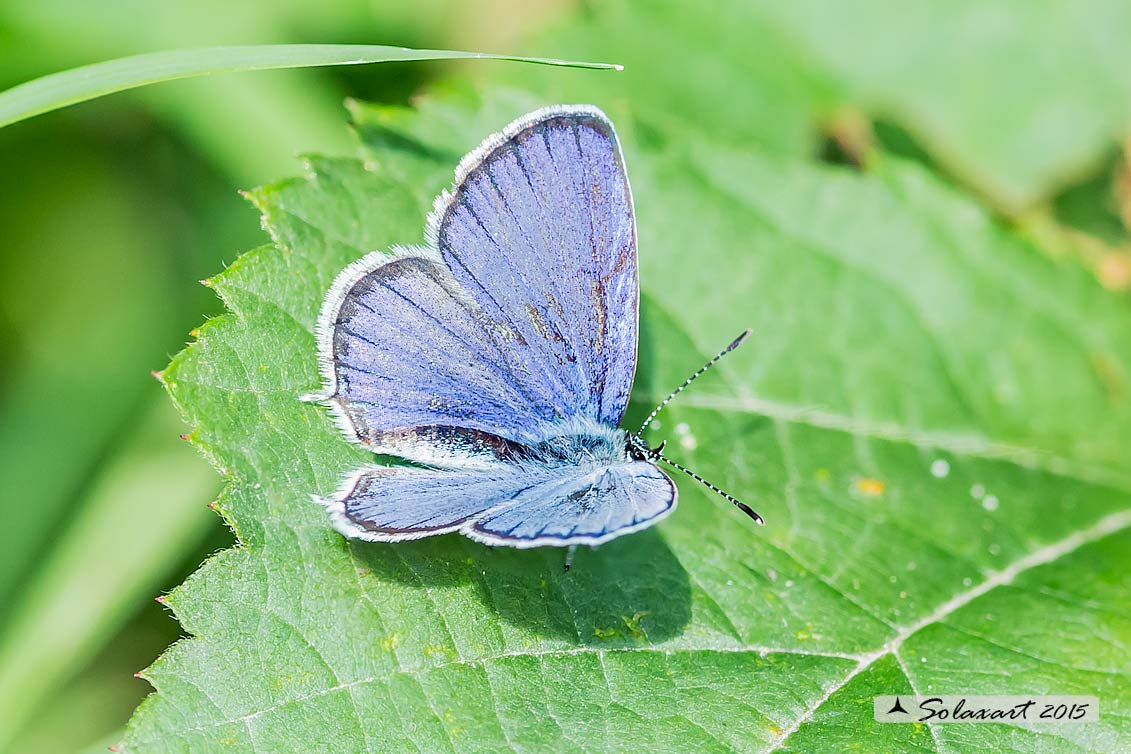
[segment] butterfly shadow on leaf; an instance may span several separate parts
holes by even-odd
[[[471,618],[478,610],[466,606],[466,590],[473,587],[482,607],[502,620],[539,638],[576,641],[579,645],[638,646],[661,642],[680,634],[691,618],[689,576],[661,536],[654,528],[595,547],[579,547],[570,572],[563,569],[565,550],[553,547],[524,550],[488,547],[456,535],[392,544],[349,542],[349,551],[359,566],[379,579],[427,589],[439,612],[456,611],[456,620]]]
[[[653,645],[680,636],[691,619],[691,596],[688,573],[655,527],[593,547],[578,547],[571,570],[564,570],[566,549],[557,547],[522,549],[484,546],[457,534],[389,544],[344,540],[355,563],[381,581],[397,582],[405,586],[428,589],[438,611],[467,611],[466,606],[456,607],[469,587],[474,589],[482,607],[507,623],[540,638],[573,641],[586,646],[615,647]],[[661,387],[653,384],[658,338],[673,338],[669,314],[645,296],[641,302],[647,315],[641,320],[639,361],[636,390],[644,398],[629,405],[628,424],[638,422]]]
[[[675,486],[658,465],[659,453],[621,425],[636,369],[639,286],[635,218],[626,167],[613,124],[590,105],[560,105],[534,110],[489,137],[459,162],[451,189],[440,194],[425,225],[426,246],[369,254],[342,269],[327,294],[316,326],[323,383],[321,398],[336,414],[340,430],[370,450],[416,465],[357,468],[329,498],[321,498],[336,529],[351,538],[387,544],[349,543],[349,552],[389,592],[372,595],[396,607],[397,581],[412,590],[423,588],[421,620],[441,619],[439,629],[473,642],[485,615],[521,629],[500,632],[520,646],[544,638],[599,645],[641,645],[678,635],[690,621],[689,577],[660,534],[642,531],[673,511]],[[566,552],[558,544],[586,545],[566,573]],[[470,539],[439,533],[462,530]],[[418,155],[443,159],[426,148]],[[507,545],[495,550],[477,542]]]
[[[652,528],[613,540],[597,547],[578,547],[571,570],[564,569],[566,550],[557,546],[526,549],[486,546],[456,534],[395,543],[373,543],[355,540],[341,540],[361,572],[371,575],[378,584],[392,582],[408,588],[425,589],[446,622],[472,620],[484,611],[536,638],[573,641],[579,645],[608,647],[643,646],[664,642],[682,634],[691,619],[691,594],[688,574],[658,529]],[[677,332],[668,313],[644,296],[636,393],[642,397],[629,406],[627,424],[638,423],[663,387],[654,383],[659,338],[670,342]],[[370,590],[376,600],[388,598],[377,585]],[[479,604],[470,608],[466,602],[469,591]],[[677,349],[692,350],[692,345],[679,342]],[[669,525],[678,525],[679,510]]]

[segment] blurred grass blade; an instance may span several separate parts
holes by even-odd
[[[176,437],[182,425],[164,400],[156,400],[147,407],[130,439],[97,477],[86,501],[76,501],[76,514],[29,584],[16,615],[0,642],[0,751],[6,751],[37,704],[84,664],[138,607],[179,566],[186,551],[197,545],[215,520],[203,504],[217,492],[218,482],[204,463]]]
[[[416,49],[377,45],[329,45],[296,44],[284,45],[231,46],[164,51],[133,56],[85,66],[45,76],[16,86],[0,94],[0,127],[50,111],[105,95],[154,83],[217,73],[318,66],[468,58],[503,60],[572,67],[603,69],[619,69],[617,65],[459,51]]]

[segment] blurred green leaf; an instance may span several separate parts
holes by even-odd
[[[996,209],[1014,214],[1088,178],[1131,127],[1131,49],[1124,41],[1131,22],[1130,6],[1117,0],[1055,1],[1038,5],[1010,0],[958,2],[870,0],[848,3],[723,0],[706,13],[699,6],[672,0],[611,0],[590,5],[537,37],[537,49],[568,57],[613,56],[626,67],[623,76],[585,79],[568,73],[549,77],[536,70],[517,68],[502,73],[506,80],[567,100],[606,96],[635,116],[670,132],[673,125],[685,125],[724,144],[753,145],[780,154],[815,154],[822,137],[835,132],[841,113],[865,113],[881,122],[877,135],[887,147],[885,121],[904,127],[939,165],[988,197]]]
[[[111,153],[103,145],[72,130],[46,128],[34,138],[14,140],[0,185],[0,223],[5,229],[0,265],[0,315],[11,325],[0,346],[5,348],[0,397],[0,470],[5,524],[0,530],[0,629],[5,629],[33,570],[45,560],[45,552],[86,498],[85,487],[119,448],[121,433],[135,425],[132,416],[157,388],[148,372],[160,366],[200,315],[202,303],[186,285],[192,267],[214,268],[219,257],[208,249],[196,263],[183,264],[177,253],[194,251],[177,247],[177,212],[193,191],[186,186],[179,205],[164,201],[159,188],[170,185],[152,175],[162,156],[161,144],[149,142],[149,172],[123,170],[127,158],[107,168]],[[184,169],[175,176],[181,181],[198,175]],[[178,234],[185,239],[200,238],[191,229]]]
[[[1131,4],[1117,0],[1050,0],[1038,3],[1009,0],[960,0],[956,2],[872,0],[848,3],[762,0],[755,5],[766,21],[796,43],[796,53],[844,87],[847,99],[867,105],[871,111],[904,123],[923,142],[941,163],[986,194],[1001,209],[1012,213],[1054,195],[1059,189],[1088,175],[1131,127],[1131,46],[1127,43],[1131,22]]]
[[[52,687],[86,661],[137,607],[179,565],[182,554],[202,538],[211,518],[203,505],[218,486],[203,464],[177,440],[175,415],[163,405],[155,403],[141,417],[133,437],[105,462],[90,488],[88,500],[75,501],[75,516],[23,589],[0,643],[0,747],[5,750],[37,703]]]
[[[1119,155],[1102,171],[1077,185],[1069,187],[1056,198],[1052,205],[1055,218],[1064,225],[1079,230],[1104,243],[1114,246],[1131,243],[1131,179],[1131,151],[1126,155]]]
[[[301,148],[332,154],[347,153],[354,147],[341,123],[341,101],[345,93],[335,73],[351,68],[367,80],[393,74],[399,80],[411,77],[412,62],[382,70],[381,66],[278,70],[269,75],[212,77],[182,80],[131,91],[109,109],[96,106],[70,111],[55,120],[90,119],[92,130],[116,132],[114,119],[102,113],[127,113],[135,117],[140,103],[142,117],[152,112],[197,152],[196,160],[209,160],[235,185],[253,185],[285,171]],[[196,3],[159,6],[134,0],[107,0],[95,6],[76,4],[71,0],[45,0],[37,3],[10,5],[0,12],[0,18],[10,18],[24,46],[39,52],[40,66],[30,70],[22,59],[22,77],[9,70],[8,86],[46,71],[71,69],[89,61],[177,48],[223,44],[272,44],[296,41],[295,27],[311,34],[314,27],[304,21],[293,27],[283,16],[286,5],[258,0],[237,4],[205,0]],[[366,21],[360,2],[321,7],[322,21],[339,26],[311,38],[348,39],[392,32]],[[139,149],[132,140],[121,140],[119,150],[126,155]],[[38,121],[7,132],[43,129]],[[253,130],[259,121],[276,124],[274,128]]]
[[[115,504],[96,492],[145,428],[147,408],[165,397],[149,371],[165,364],[205,313],[218,309],[212,293],[195,282],[263,237],[230,183],[132,101],[105,101],[0,131],[4,168],[0,184],[0,226],[5,228],[0,246],[0,508],[5,522],[0,537],[0,642],[7,658],[24,656],[10,632],[21,626],[28,657],[42,657],[41,633],[26,630],[30,616],[22,613],[43,607],[43,595],[30,596],[50,571],[52,589],[66,589],[65,579],[84,579],[92,568],[75,567],[64,577],[57,570],[73,526],[90,524],[89,504],[110,516]],[[66,622],[66,640],[50,648],[50,660],[33,665],[30,684],[18,683],[20,700],[0,715],[0,726],[10,733],[27,711],[19,738],[0,746],[1,751],[56,754],[123,725],[148,687],[131,675],[179,635],[179,628],[150,598],[182,580],[207,552],[188,528],[161,539],[161,567],[132,569],[126,556],[139,529],[159,537],[165,523],[177,523],[175,500],[157,494],[143,516],[116,531],[123,540],[121,570],[82,596],[74,615],[87,614],[83,622]],[[165,424],[152,451],[172,449],[209,489],[209,469],[176,436],[175,424]],[[197,488],[202,497],[191,503],[197,521],[210,522],[214,550],[229,541],[218,519],[202,510],[209,490]],[[91,542],[96,560],[120,548]],[[142,462],[134,465],[138,484],[152,483]],[[38,697],[38,709],[28,710],[23,702]],[[172,479],[178,477],[171,464],[163,466]],[[82,689],[90,701],[76,701]]]
[[[673,138],[675,131],[690,128],[723,144],[759,147],[772,152],[799,156],[813,153],[822,137],[818,127],[839,102],[839,89],[827,72],[813,63],[791,38],[782,34],[750,3],[730,0],[713,4],[710,13],[697,4],[670,0],[613,0],[593,4],[537,35],[533,49],[584,56],[615,56],[625,72],[613,77],[595,77],[572,71],[500,70],[502,80],[560,101],[602,100],[610,112],[639,119],[651,129],[653,138]]]
[[[1126,750],[1131,744],[1127,653],[1131,482],[1123,461],[1131,430],[1127,391],[1131,329],[1124,306],[1075,266],[1055,265],[915,166],[880,160],[872,176],[773,159],[688,138],[664,140],[662,149],[630,149],[628,162],[637,197],[645,304],[635,415],[748,323],[756,327],[753,343],[671,409],[656,430],[682,462],[756,503],[770,524],[758,531],[728,505],[681,479],[681,509],[657,528],[579,554],[572,573],[562,574],[560,551],[491,550],[456,536],[391,545],[346,542],[308,496],[329,491],[367,455],[343,440],[322,409],[298,400],[319,385],[312,328],[325,289],[342,266],[373,248],[420,241],[424,215],[463,150],[539,101],[508,94],[481,104],[423,103],[421,113],[354,107],[373,161],[310,159],[308,176],[252,192],[275,243],[248,253],[211,282],[232,312],[209,323],[163,375],[196,438],[229,481],[220,504],[243,545],[216,556],[168,598],[192,639],[175,645],[146,672],[159,690],[138,710],[126,734],[127,751],[764,751],[884,750],[967,751]],[[871,723],[873,693],[1078,693],[1103,699],[1101,722],[1084,726],[879,726]]]
[[[575,62],[548,59],[441,50],[423,50],[377,45],[257,45],[187,49],[148,53],[94,64],[42,77],[0,93],[0,127],[56,109],[109,94],[154,83],[217,73],[333,65],[351,65],[382,62],[466,58],[505,60],[571,67],[594,68],[617,68],[611,64]]]

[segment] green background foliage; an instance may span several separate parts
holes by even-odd
[[[313,41],[398,43],[622,62],[624,73],[534,69],[498,63],[242,75],[142,90],[3,129],[5,243],[0,250],[0,474],[7,525],[0,550],[0,704],[10,711],[0,732],[14,751],[64,751],[124,739],[129,751],[608,750],[1124,751],[1131,747],[1127,609],[1131,479],[1125,459],[1131,432],[1126,159],[1118,150],[1129,120],[1120,4],[887,4],[723,4],[715,14],[649,0],[529,10],[501,3],[376,10],[365,4],[144,7],[123,1],[93,12],[61,1],[0,10],[8,83],[92,59],[194,44]],[[756,531],[734,510],[681,480],[681,508],[658,528],[578,555],[574,572],[563,577],[559,553],[488,550],[455,537],[395,546],[346,544],[307,496],[327,490],[365,455],[341,440],[320,409],[295,400],[317,384],[311,326],[323,293],[339,267],[370,249],[420,241],[425,210],[464,151],[526,109],[553,101],[595,101],[622,132],[638,208],[644,295],[641,363],[630,420],[746,325],[752,342],[672,407],[651,439],[669,438],[674,456],[755,504],[770,524]],[[1103,700],[1103,722],[1089,726],[880,726],[870,723],[873,693],[1093,693]],[[193,280],[205,277],[230,311],[208,322],[162,375],[198,446],[228,480],[217,505],[242,545],[217,554],[166,599],[187,635],[144,673],[158,687],[123,734],[116,732],[148,687],[129,675],[152,660],[181,630],[145,598],[180,581],[231,538],[203,506],[221,483],[176,435],[181,430],[149,376],[217,304]],[[270,236],[265,245],[232,185],[267,185],[249,193]],[[344,94],[386,105],[351,104],[352,138],[338,104]],[[310,151],[304,178],[269,183],[297,171],[290,153]]]

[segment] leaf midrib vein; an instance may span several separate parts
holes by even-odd
[[[1082,462],[1039,447],[1002,442],[978,434],[914,429],[905,428],[894,422],[860,420],[815,406],[797,405],[753,397],[705,396],[683,397],[684,405],[721,412],[740,412],[764,416],[779,422],[804,425],[887,442],[944,451],[959,457],[969,457],[1008,463],[1026,469],[1043,471],[1082,483],[1101,486],[1123,493],[1131,494],[1131,477],[1107,466]],[[239,387],[196,379],[177,379],[179,383],[228,392],[261,396],[285,394],[298,395],[292,387],[283,387],[277,390],[264,390],[251,387]]]
[[[683,404],[722,412],[737,411],[767,416],[778,422],[805,425],[875,439],[950,452],[955,455],[1007,462],[1023,468],[1035,468],[1084,483],[1101,485],[1126,493],[1131,493],[1131,477],[1104,465],[1088,464],[1039,447],[999,441],[979,434],[905,428],[896,422],[862,420],[814,405],[797,405],[749,396],[736,397],[692,395],[682,396]],[[312,330],[274,302],[249,289],[240,288],[311,336]],[[286,388],[268,391],[194,381],[190,384],[238,393],[273,394],[292,392]],[[246,320],[248,312],[239,315]]]
[[[883,657],[896,653],[908,639],[929,626],[943,622],[948,616],[996,588],[1010,584],[1024,572],[1055,562],[1084,546],[1131,528],[1131,507],[1107,515],[1087,527],[1075,531],[1014,561],[1003,569],[987,575],[985,579],[972,587],[956,594],[922,619],[898,631],[894,637],[873,651],[855,654],[803,651],[797,649],[749,646],[734,648],[677,649],[669,647],[637,647],[605,648],[586,646],[561,649],[502,653],[476,658],[462,659],[415,668],[403,668],[396,672],[412,675],[431,672],[452,665],[478,665],[514,658],[536,658],[612,652],[659,652],[667,655],[703,652],[722,652],[801,655],[851,660],[857,662],[848,673],[827,688],[820,698],[782,732],[772,747],[765,750],[765,754],[780,750],[788,739],[808,721],[836,693]],[[355,680],[285,701],[245,715],[221,720],[179,732],[183,735],[239,722],[246,722],[283,707],[367,684],[387,681],[388,677],[373,676]],[[138,744],[155,743],[140,740]]]
[[[1052,563],[1086,545],[1103,539],[1131,527],[1131,507],[1107,515],[1085,528],[1079,529],[1056,541],[1031,552],[998,571],[988,574],[984,580],[944,602],[922,619],[902,629],[890,640],[873,652],[863,654],[854,668],[838,681],[830,685],[819,699],[806,712],[785,728],[773,746],[765,750],[765,754],[781,750],[786,741],[814,716],[816,712],[834,695],[855,678],[885,656],[895,655],[908,639],[929,626],[941,623],[951,614],[998,587],[1009,585],[1020,575],[1030,570]]]
[[[733,397],[717,395],[683,397],[684,405],[721,412],[740,412],[764,416],[776,421],[841,432],[856,436],[948,452],[959,457],[972,457],[991,461],[1004,462],[1030,470],[1036,469],[1079,482],[1101,486],[1123,493],[1131,494],[1131,477],[1107,466],[1082,462],[1039,447],[1002,442],[978,434],[914,429],[905,428],[894,422],[860,420],[816,406],[801,406],[753,397]]]

